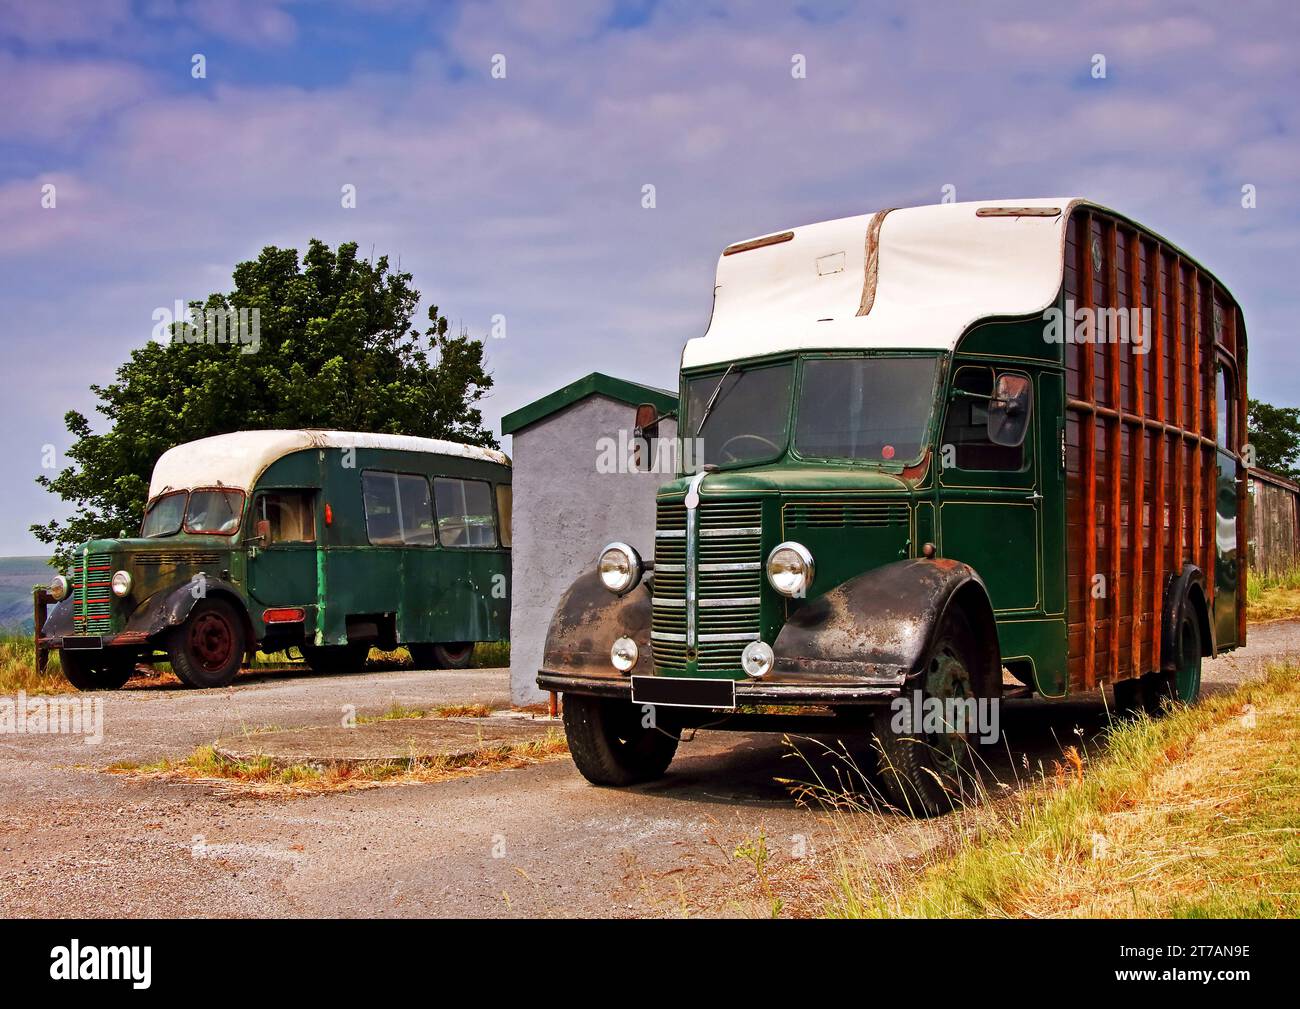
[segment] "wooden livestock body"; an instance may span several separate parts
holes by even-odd
[[[1246,643],[1245,604],[1246,486],[1241,452],[1246,428],[1246,334],[1239,306],[1218,280],[1178,249],[1133,222],[1093,206],[1075,209],[1067,226],[1063,293],[1066,305],[1094,313],[1099,309],[1138,309],[1128,344],[1099,336],[1091,342],[1067,342],[1065,349],[1066,400],[1065,437],[1068,604],[1068,673],[1071,689],[1086,689],[1160,669],[1165,589],[1189,563],[1203,572],[1215,652]]]

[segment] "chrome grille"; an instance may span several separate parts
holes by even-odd
[[[112,606],[111,582],[112,572],[111,557],[106,554],[83,555],[77,557],[70,572],[74,627],[78,633],[103,634],[111,631]]]
[[[698,513],[698,574],[697,578],[698,620],[697,668],[701,671],[730,671],[739,669],[740,654],[747,642],[760,637],[760,600],[762,583],[761,510],[760,502],[702,501]],[[656,527],[652,650],[656,666],[671,670],[687,669],[686,558],[686,509],[682,503],[659,503]]]

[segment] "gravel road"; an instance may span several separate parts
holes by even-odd
[[[76,737],[32,733],[0,735],[0,914],[7,916],[636,916],[745,913],[755,910],[744,895],[754,872],[732,855],[737,845],[764,833],[778,866],[825,850],[826,816],[797,802],[781,779],[809,780],[813,770],[832,776],[839,765],[804,743],[803,760],[778,735],[700,732],[681,748],[667,778],[630,790],[593,789],[566,760],[446,781],[305,797],[267,799],[233,795],[200,783],[135,779],[103,773],[109,763],[186,756],[197,746],[249,728],[336,724],[350,706],[360,715],[380,713],[395,703],[423,708],[445,703],[508,704],[506,670],[371,673],[344,677],[247,677],[225,690],[142,689],[103,694],[103,742],[91,746]],[[1013,767],[1050,759],[1078,728],[1089,734],[1105,721],[1099,701],[1085,698],[1055,702],[1008,701],[1002,722],[1012,753],[997,772],[1010,780]],[[1300,621],[1251,627],[1248,648],[1205,664],[1205,690],[1226,690],[1276,660],[1300,658]],[[881,858],[904,858],[918,832],[902,817],[864,819],[864,827],[879,834]]]

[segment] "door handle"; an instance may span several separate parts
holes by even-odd
[[[1031,495],[1026,495],[1025,500],[1035,502],[1035,503],[1043,500],[1043,495],[1035,490]]]

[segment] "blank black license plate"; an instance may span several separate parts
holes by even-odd
[[[651,676],[632,676],[632,699],[633,703],[670,706],[734,709],[736,705],[735,694],[735,681],[728,679],[709,679]]]
[[[82,635],[80,636],[65,636],[62,641],[62,647],[67,650],[97,650],[103,648],[102,639],[99,635]]]

